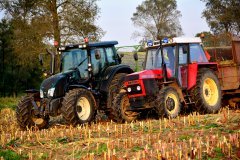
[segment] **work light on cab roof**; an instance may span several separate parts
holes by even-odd
[[[165,44],[178,43],[202,43],[201,39],[198,37],[191,38],[185,37],[176,37],[174,38],[164,38],[161,40],[163,45]],[[152,41],[154,40],[148,40],[146,46],[149,47],[156,46],[160,46],[160,40]]]

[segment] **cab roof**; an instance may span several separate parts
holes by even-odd
[[[111,46],[119,44],[118,43],[118,41],[103,41],[99,42],[89,42],[88,45],[90,47],[96,47],[107,46]],[[64,47],[69,48],[75,48],[75,46],[78,47],[80,45],[87,44],[85,43],[80,43],[78,44],[73,44],[67,45]]]
[[[186,37],[176,37],[168,40],[167,38],[167,43],[162,42],[162,45],[165,46],[169,46],[181,43],[202,43],[201,39],[198,37],[190,37],[192,38]],[[158,48],[160,45],[160,41],[158,40],[159,41],[154,41],[152,44],[152,46],[147,46],[147,48]]]
[[[192,38],[184,37],[175,37],[177,38],[173,38],[173,42],[171,43],[201,43],[202,42],[200,38],[198,37],[190,37]]]

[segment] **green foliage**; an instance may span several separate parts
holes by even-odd
[[[18,103],[19,99],[20,98],[5,97],[6,98],[1,97],[0,100],[0,110],[4,108],[10,108],[14,110],[15,110],[16,107]]]
[[[134,146],[132,149],[133,152],[137,152],[145,149],[141,146]]]
[[[191,135],[180,135],[178,139],[181,141],[187,141],[191,138],[193,138],[193,136]]]
[[[240,9],[239,11],[240,5],[240,1],[238,0],[201,0],[206,3],[206,8],[202,13],[214,34],[217,34],[223,32],[229,32],[235,34],[240,34]]]
[[[107,144],[103,143],[102,142],[99,146],[98,151],[97,149],[97,154],[100,155],[105,152],[107,152]]]
[[[224,155],[221,148],[218,147],[214,148],[214,149],[216,156],[215,158],[218,159],[219,158],[223,158],[224,156]]]
[[[143,33],[139,33],[135,32],[136,36],[144,37],[150,39],[159,39],[166,36],[168,37],[180,35],[182,34],[182,30],[178,19],[181,15],[180,11],[177,10],[177,5],[176,0],[144,0],[141,5],[137,6],[136,11],[131,19],[133,21],[134,25],[144,30],[144,32]]]
[[[80,39],[86,36],[90,33],[94,33],[96,35],[95,39],[100,39],[104,33],[101,28],[95,25],[95,20],[97,19],[100,10],[97,5],[96,0],[68,0],[70,1],[60,0],[51,1],[45,0],[37,0],[33,1],[29,0],[15,0],[13,1],[5,0],[0,1],[0,11],[3,11],[7,15],[5,19],[0,22],[0,97],[13,96],[17,96],[21,92],[27,89],[31,89],[33,88],[38,89],[42,79],[42,72],[38,60],[38,55],[41,53],[46,53],[46,47],[55,50],[54,46],[51,45],[51,41],[56,41],[60,44],[73,43],[79,42]],[[59,56],[57,59],[57,68],[59,68]],[[43,67],[46,68],[48,64]]]
[[[211,123],[204,126],[205,129],[216,128],[221,127],[219,125],[214,123]]]
[[[14,152],[10,150],[0,150],[0,159],[2,156],[4,160],[20,160],[24,158],[24,157],[21,156]]]

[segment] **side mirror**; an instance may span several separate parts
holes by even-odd
[[[121,57],[119,58],[123,58],[124,56],[124,54],[122,52],[119,56]]]
[[[42,67],[43,65],[43,54],[41,52],[39,55],[39,62]]]
[[[138,61],[138,56],[137,52],[134,52],[133,57],[135,61]]]
[[[101,57],[101,55],[99,50],[95,50],[95,57],[98,61]]]

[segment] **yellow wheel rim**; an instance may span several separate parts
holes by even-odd
[[[167,109],[168,113],[173,114],[175,113],[178,107],[177,107],[179,104],[178,99],[176,95],[172,93],[169,93],[166,98],[165,104]]]
[[[203,96],[205,100],[208,104],[208,105],[213,106],[217,103],[219,97],[218,90],[217,86],[214,80],[210,78],[208,78],[204,80],[203,87]]]

